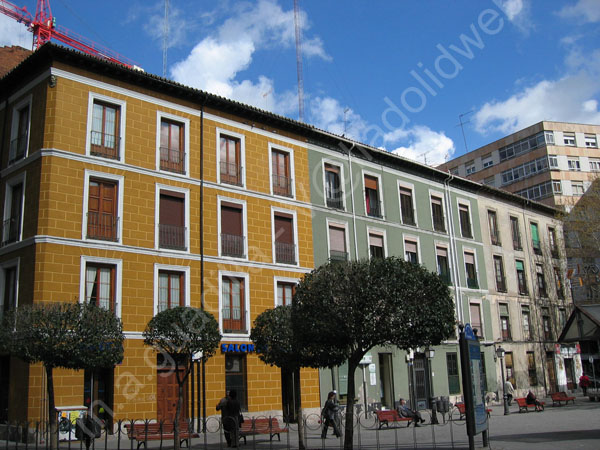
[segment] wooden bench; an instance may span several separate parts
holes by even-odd
[[[527,404],[526,399],[527,398],[516,398],[517,403],[519,407],[519,413],[525,412],[529,412],[529,408],[533,408],[535,411],[535,405],[533,404]],[[542,401],[538,402],[541,404],[543,410],[545,404],[546,403]]]
[[[459,420],[461,420],[465,419],[466,409],[466,407],[464,403],[456,403],[455,405],[457,408],[459,412]],[[491,415],[492,409],[488,408],[486,408],[486,412],[488,417],[492,416]]]
[[[239,437],[244,440],[244,444],[248,443],[245,439],[249,436],[262,434],[269,435],[271,441],[275,435],[281,442],[280,433],[285,433],[290,430],[286,427],[281,427],[277,418],[255,418],[246,420],[240,425]]]
[[[397,410],[374,410],[378,424],[378,428],[381,429],[383,425],[389,428],[389,423],[402,422],[407,422],[407,428],[413,420],[412,418],[400,416]]]
[[[146,442],[153,440],[165,440],[174,439],[174,424],[171,422],[157,423],[155,422],[149,423],[143,422],[145,423],[128,423],[124,425],[130,440],[134,440],[138,443],[137,448],[139,449],[141,445],[147,447]],[[179,424],[179,433],[180,445],[184,442],[186,442],[188,449],[190,446],[190,438],[194,437],[198,437],[198,434],[189,429],[189,425],[187,421],[184,421]]]
[[[562,406],[562,402],[565,402],[565,406],[569,404],[569,402],[573,402],[574,405],[575,403],[575,397],[570,397],[565,393],[567,392],[556,392],[552,394],[550,394],[550,398],[552,399],[552,406]]]

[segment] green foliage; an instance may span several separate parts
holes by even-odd
[[[32,305],[23,305],[5,315],[1,334],[4,350],[29,363],[41,362],[47,367],[58,367],[76,369],[110,368],[123,360],[123,337],[121,321],[111,312],[91,304],[71,303],[37,303]]]
[[[337,262],[324,265],[314,270],[303,278],[296,290],[292,311],[292,321],[296,340],[303,352],[303,364],[312,367],[330,367],[348,361],[357,363],[367,350],[378,345],[393,345],[405,349],[438,344],[452,335],[455,325],[454,304],[448,288],[438,275],[421,266],[393,257],[341,263]]]
[[[290,370],[299,367],[299,359],[297,354],[294,350],[292,322],[292,310],[291,306],[279,306],[274,309],[266,310],[257,317],[254,322],[250,337],[256,346],[259,358],[265,363]]]
[[[189,307],[176,307],[159,313],[150,320],[143,334],[145,344],[154,347],[157,351],[168,354],[173,357],[178,356],[190,360],[194,354],[201,352],[205,359],[214,355],[219,345],[221,338],[217,321],[212,314],[203,310]]]

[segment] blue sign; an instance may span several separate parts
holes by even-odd
[[[251,353],[256,351],[254,343],[232,344],[234,343],[221,343],[221,353]]]
[[[470,324],[468,323],[467,323],[464,328],[465,338],[469,340],[477,340],[477,339]]]
[[[475,435],[487,429],[487,414],[485,405],[484,390],[484,376],[482,364],[482,356],[479,342],[476,340],[468,340],[470,375],[471,373],[473,403],[475,414]]]

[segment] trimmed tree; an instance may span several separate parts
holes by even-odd
[[[121,321],[111,312],[91,304],[69,303],[38,303],[21,306],[5,315],[0,338],[6,351],[30,364],[42,363],[46,373],[48,397],[48,411],[51,448],[57,448],[57,416],[55,407],[53,373],[53,368],[80,369],[112,368],[123,360],[123,335]]]
[[[143,334],[145,344],[152,347],[166,358],[174,368],[178,387],[178,399],[175,416],[173,423],[174,429],[174,450],[179,450],[180,446],[179,433],[179,423],[183,401],[184,385],[191,371],[193,356],[200,354],[202,359],[206,360],[215,354],[221,340],[218,323],[212,314],[200,309],[188,307],[177,307],[160,312],[150,320]]]
[[[421,266],[393,257],[350,262],[330,263],[319,267],[303,278],[296,290],[292,310],[292,323],[296,345],[302,348],[303,365],[318,368],[331,367],[348,362],[347,400],[344,449],[352,449],[355,389],[355,372],[364,354],[375,346],[396,346],[405,350],[421,346],[436,345],[453,335],[455,324],[454,304],[447,286],[438,275]]]
[[[279,368],[294,375],[294,389],[297,394],[297,399],[295,403],[295,414],[298,419],[298,429],[299,449],[303,450],[305,446],[302,416],[300,381],[301,356],[298,348],[294,343],[292,321],[292,306],[279,306],[274,309],[266,310],[255,319],[250,337],[256,346],[259,358],[265,363]]]

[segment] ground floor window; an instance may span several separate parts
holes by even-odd
[[[461,391],[460,386],[459,370],[457,352],[446,352],[447,369],[449,392],[450,395],[456,394],[460,394]]]
[[[84,405],[87,407],[92,407],[95,416],[99,418],[112,427],[112,418],[110,414],[113,410],[113,392],[114,380],[113,369],[105,369],[91,370],[87,369],[84,373]]]
[[[538,384],[537,376],[536,371],[536,366],[535,361],[534,352],[531,351],[527,353],[528,370],[529,384],[531,386],[537,386]]]
[[[506,352],[505,355],[505,364],[506,374],[507,380],[508,378],[515,389],[516,387],[516,382],[514,374],[513,357],[513,356],[512,352]]]
[[[227,354],[225,357],[225,371],[226,391],[229,391],[233,389],[237,391],[237,398],[240,404],[242,411],[248,411],[247,390],[247,380],[246,357],[245,355],[231,355]]]

